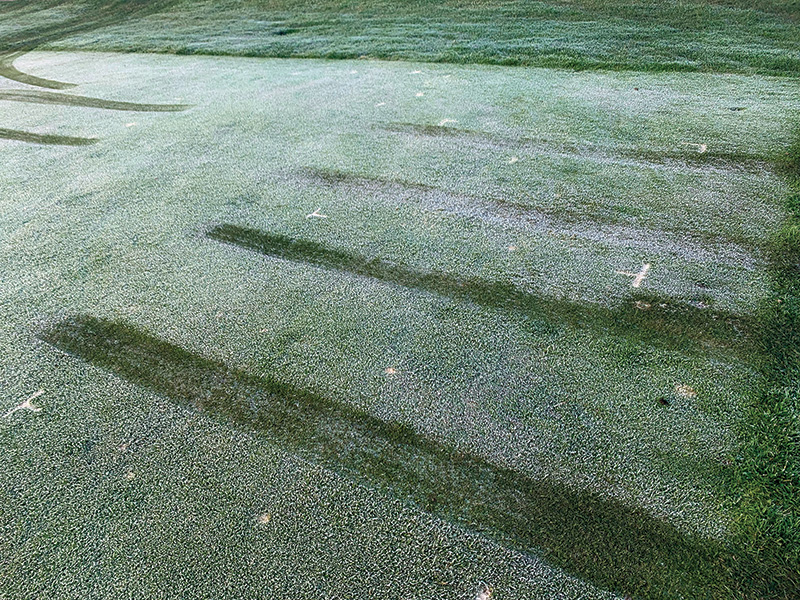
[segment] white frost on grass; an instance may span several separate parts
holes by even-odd
[[[489,600],[492,596],[493,592],[492,588],[485,583],[480,581],[478,594],[476,596],[475,600]]]

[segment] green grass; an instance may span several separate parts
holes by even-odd
[[[583,0],[577,1],[407,2],[302,2],[250,1],[245,2],[163,1],[117,2],[100,11],[101,2],[4,3],[1,8],[11,30],[4,35],[0,29],[0,47],[13,51],[28,43],[51,43],[53,48],[278,57],[359,58],[533,66],[575,69],[603,69],[756,73],[795,76],[800,72],[800,48],[797,35],[799,8],[795,0],[780,2],[641,1],[635,2]],[[49,20],[53,22],[32,36],[26,30]]]
[[[800,497],[800,381],[800,341],[798,337],[800,312],[800,220],[800,140],[785,153],[783,166],[792,186],[784,202],[789,217],[772,241],[771,270],[775,290],[764,306],[764,347],[768,358],[765,368],[769,383],[752,407],[750,417],[746,422],[746,441],[739,456],[738,483],[744,491],[740,500],[742,517],[740,542],[745,559],[740,562],[735,574],[742,580],[752,584],[758,597],[790,598],[800,586]]]
[[[757,596],[760,582],[737,568],[771,563],[740,544],[742,516],[756,511],[736,503],[748,488],[735,461],[747,436],[740,428],[763,388],[760,308],[771,296],[768,268],[773,229],[786,220],[786,209],[770,200],[792,190],[773,159],[792,146],[781,135],[798,99],[796,86],[781,79],[693,74],[571,73],[495,67],[43,52],[19,57],[16,67],[39,78],[82,83],[60,103],[12,102],[5,125],[40,135],[93,136],[91,148],[46,146],[5,139],[3,250],[2,341],[9,408],[42,387],[41,413],[16,413],[0,433],[8,459],[2,491],[10,537],[0,589],[15,597],[33,580],[40,594],[64,598],[109,581],[71,564],[111,564],[122,587],[142,584],[155,596],[171,581],[190,598],[206,587],[223,597],[261,582],[260,564],[300,597],[363,595],[357,580],[375,564],[368,595],[383,598],[419,586],[425,596],[471,597],[483,579],[502,597],[605,597],[604,588],[645,598]],[[113,102],[189,106],[174,112],[121,112],[88,105],[101,98]],[[646,261],[652,268],[640,290],[616,271],[637,271]],[[221,582],[208,575],[210,566],[225,566],[232,578]],[[206,533],[220,528],[218,551],[207,552]],[[385,530],[367,516],[377,514],[404,526]],[[343,547],[359,546],[358,558],[342,564]],[[684,142],[707,142],[709,159]],[[6,83],[0,93],[17,97],[20,83]],[[286,576],[287,564],[318,565]],[[75,573],[66,583],[52,574],[65,568]],[[412,570],[394,564],[398,547]],[[261,512],[273,515],[267,527],[257,524]],[[99,535],[114,548],[96,550]],[[55,570],[36,574],[40,560]]]
[[[800,148],[792,137],[799,100],[797,2],[581,2],[444,3],[70,2],[0,3],[1,190],[0,409],[0,597],[249,597],[258,589],[274,597],[473,598],[488,585],[496,598],[793,598],[800,584],[799,430]],[[231,55],[237,57],[32,52],[36,48]],[[259,60],[243,56],[391,59],[395,61]],[[38,389],[41,412],[9,412]],[[630,287],[634,272],[651,266],[641,288]],[[68,95],[25,88],[74,89]]]

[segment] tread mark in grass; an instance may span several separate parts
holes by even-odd
[[[97,142],[98,138],[88,138],[64,136],[51,134],[39,134],[18,130],[0,128],[0,139],[5,139],[39,144],[54,145],[80,146],[93,144]]]
[[[56,23],[43,25],[34,29],[13,30],[8,35],[0,35],[0,77],[39,87],[54,89],[67,89],[75,85],[37,77],[18,71],[12,64],[19,56],[36,48],[55,41],[104,27],[117,25],[129,19],[139,18],[162,11],[177,3],[176,0],[108,0],[95,10],[82,11],[75,16]]]
[[[50,92],[31,90],[15,90],[0,91],[0,101],[10,101],[41,104],[46,104],[83,107],[122,111],[157,112],[174,112],[186,110],[190,105],[178,104],[148,104],[117,101]]]
[[[502,149],[525,150],[536,153],[558,157],[596,160],[653,169],[672,168],[677,165],[682,168],[703,171],[712,170],[757,172],[774,171],[776,165],[757,154],[726,152],[709,152],[705,144],[685,144],[702,150],[693,152],[675,151],[646,151],[639,149],[627,150],[623,148],[612,150],[590,145],[560,143],[544,138],[536,138],[507,136],[476,130],[463,129],[447,126],[409,123],[390,123],[380,126],[384,131],[420,137],[436,137],[491,147],[495,151]]]
[[[206,231],[206,237],[272,257],[340,271],[480,305],[488,308],[513,311],[533,319],[559,322],[575,327],[589,327],[627,337],[634,337],[653,344],[706,352],[704,345],[734,349],[743,349],[755,326],[749,319],[722,311],[702,310],[651,295],[640,294],[634,301],[660,307],[656,310],[642,311],[633,303],[615,309],[548,298],[524,291],[511,283],[474,278],[462,278],[436,271],[416,271],[405,266],[336,249],[315,242],[257,230],[231,224],[219,224]]]
[[[667,224],[657,231],[650,228],[622,223],[606,215],[578,213],[570,214],[565,209],[553,210],[490,194],[475,196],[421,183],[401,179],[374,177],[336,170],[307,167],[286,174],[292,184],[320,185],[336,189],[363,191],[378,199],[395,203],[413,202],[424,210],[445,212],[459,217],[511,228],[561,234],[596,240],[599,234],[605,243],[630,247],[634,240],[640,240],[636,245],[650,252],[679,253],[688,259],[716,262],[755,270],[759,268],[758,252],[743,244],[712,233],[690,236],[683,227],[670,230]]]
[[[551,480],[537,480],[422,436],[404,424],[381,421],[370,414],[267,377],[257,377],[225,366],[155,337],[127,323],[80,315],[58,321],[38,333],[41,341],[165,397],[179,405],[253,433],[305,459],[365,483],[442,518],[460,523],[524,552],[532,552],[600,586],[650,598],[709,597],[724,573],[719,564],[728,558],[718,543],[685,534],[642,510],[589,491],[578,491]]]
[[[34,29],[14,30],[8,34],[0,36],[0,51],[4,54],[23,53],[52,42],[105,27],[118,25],[130,19],[141,18],[164,10],[175,4],[177,0],[107,0],[93,10],[90,8],[62,21],[44,25]]]
[[[73,84],[42,78],[31,75],[18,70],[13,64],[16,59],[24,53],[22,52],[12,52],[14,53],[0,54],[0,77],[26,84],[38,87],[53,89],[67,89],[77,87]]]

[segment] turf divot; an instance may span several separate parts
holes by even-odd
[[[750,337],[755,326],[747,317],[675,303],[652,295],[639,294],[634,301],[647,301],[655,308],[647,311],[638,310],[633,303],[613,309],[548,298],[527,292],[508,282],[459,277],[435,271],[416,271],[405,266],[328,247],[315,242],[228,224],[220,224],[209,229],[205,234],[211,239],[277,258],[350,273],[405,287],[474,303],[491,309],[510,310],[527,317],[549,320],[575,327],[587,327],[628,337],[635,336],[650,343],[687,350],[702,351],[706,345],[735,349],[740,346]]]
[[[536,481],[510,469],[500,467],[427,438],[400,423],[384,422],[364,412],[332,401],[268,377],[256,377],[194,354],[125,323],[81,315],[59,321],[40,332],[38,337],[52,346],[167,398],[178,404],[253,433],[298,455],[413,504],[441,518],[454,521],[518,549],[537,554],[598,585],[625,593],[648,598],[711,597],[722,576],[718,566],[725,558],[724,550],[716,543],[681,534],[670,525],[615,500],[546,480]]]
[[[155,104],[114,101],[96,98],[31,90],[15,90],[0,91],[0,101],[5,101],[82,107],[121,111],[144,112],[177,112],[185,110],[190,106],[182,104]]]

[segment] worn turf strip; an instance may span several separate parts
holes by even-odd
[[[163,395],[178,403],[259,434],[276,444],[307,459],[365,481],[446,519],[452,519],[530,552],[534,552],[596,584],[635,595],[646,592],[648,597],[671,598],[698,594],[709,597],[719,587],[725,556],[720,544],[690,537],[642,511],[590,493],[574,491],[546,480],[537,481],[420,436],[404,425],[383,422],[364,412],[335,403],[267,377],[256,378],[163,341],[128,324],[82,315],[59,321],[39,334],[41,339],[62,350]]]

